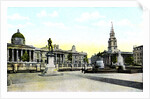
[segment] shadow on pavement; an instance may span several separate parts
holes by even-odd
[[[75,76],[77,76],[89,79],[103,82],[114,84],[123,86],[135,88],[143,90],[143,83],[142,82],[138,82],[123,80],[117,79],[107,78],[99,77],[95,77],[87,75],[76,75],[75,73]]]

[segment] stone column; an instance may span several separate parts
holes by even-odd
[[[65,60],[65,54],[63,54],[63,64]]]
[[[31,50],[29,50],[29,62],[31,62]]]
[[[57,63],[57,52],[56,54],[56,65]]]
[[[74,65],[74,56],[72,54],[72,62]]]
[[[42,52],[40,52],[41,59],[40,59],[42,63]]]
[[[35,63],[36,61],[37,63],[37,53],[34,52]]]
[[[55,53],[55,64],[57,64],[57,53]]]
[[[61,63],[61,54],[59,54],[59,63]]]
[[[7,61],[9,61],[9,49],[7,49]]]
[[[41,54],[39,52],[39,62],[41,62]]]
[[[63,65],[63,54],[61,54],[61,62]]]
[[[64,67],[63,64],[63,54],[60,54],[60,56],[62,67]]]
[[[33,63],[35,61],[35,57],[34,54],[35,54],[33,49]]]
[[[16,49],[16,60],[18,63],[18,49]]]
[[[12,62],[14,62],[14,49],[12,49]]]
[[[62,58],[61,60],[61,55],[60,53],[59,60],[61,64]]]
[[[22,62],[23,50],[21,48],[21,62]]]
[[[111,62],[111,56],[109,54],[109,62],[108,62],[110,66]]]

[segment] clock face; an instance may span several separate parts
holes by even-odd
[[[23,39],[21,38],[15,38],[14,43],[18,45],[21,44],[23,44]]]

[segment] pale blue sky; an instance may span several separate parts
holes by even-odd
[[[133,47],[133,45],[138,45],[143,44],[143,39],[141,39],[143,34],[142,31],[142,11],[140,8],[136,7],[9,7],[7,11],[8,19],[7,21],[8,25],[8,40],[6,41],[10,42],[12,34],[13,35],[19,28],[21,33],[25,36],[26,40],[26,44],[31,45],[33,45],[37,47],[41,47],[46,45],[47,44],[47,40],[48,38],[52,38],[53,42],[53,44],[59,44],[61,49],[70,50],[72,45],[76,45],[78,51],[82,51],[87,52],[90,56],[98,51],[108,50],[107,49],[108,45],[108,41],[111,25],[111,21],[113,22],[115,34],[117,39],[118,44],[118,48],[123,51],[132,51]]]

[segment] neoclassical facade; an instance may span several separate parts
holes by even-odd
[[[20,32],[18,28],[17,33],[12,34],[11,43],[7,43],[7,62],[8,66],[7,66],[8,71],[12,71],[14,72],[26,70],[31,71],[39,71],[44,70],[47,63],[47,59],[46,54],[48,52],[48,48],[47,46],[42,48],[38,48],[31,45],[26,45],[25,42],[25,38],[23,34],[21,33]],[[63,50],[59,48],[59,45],[54,44],[54,56],[55,54],[54,61],[55,65],[58,69],[61,68],[74,67],[78,67],[82,68],[82,67],[84,64],[84,59],[87,55],[88,54],[84,52],[80,52],[76,51],[76,49],[74,45],[73,45],[71,50]],[[68,59],[68,55],[71,54],[72,56],[72,61],[71,63]],[[25,53],[27,57],[24,61]]]
[[[133,51],[134,63],[137,65],[143,65],[143,45],[139,46],[133,47]]]
[[[60,67],[64,66],[62,67],[68,67],[69,64],[72,63],[74,64],[74,67],[81,67],[82,63],[83,65],[84,63],[83,59],[86,57],[87,53],[83,52],[77,52],[75,46],[76,45],[73,45],[71,50],[64,50],[60,49],[58,45],[54,45],[54,52],[53,52],[55,56],[54,58],[54,62],[56,66],[58,63]],[[46,54],[48,50],[47,46],[42,48],[41,49],[42,58],[41,62],[46,62],[47,59],[46,58],[45,54]],[[68,55],[71,54],[72,56],[72,60],[71,63],[68,59]],[[56,46],[58,47],[55,47]]]
[[[19,32],[19,28],[16,34],[15,32],[14,34],[13,34],[11,39],[11,43],[7,43],[7,59],[8,63],[12,63],[10,62],[16,63],[23,62],[22,57],[25,52],[27,52],[27,53],[29,57],[27,61],[28,62],[35,62],[37,61],[36,52],[36,48],[30,45],[25,45],[25,37]]]

